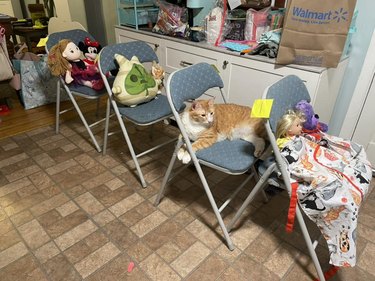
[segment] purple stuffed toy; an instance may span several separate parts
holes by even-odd
[[[305,100],[300,101],[296,104],[295,109],[305,114],[306,120],[303,125],[303,130],[307,133],[315,132],[319,130],[323,132],[327,132],[328,130],[328,125],[321,122],[319,122],[319,115],[314,113],[314,111],[312,105]]]

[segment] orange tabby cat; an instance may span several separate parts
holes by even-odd
[[[255,118],[250,118],[251,108],[249,107],[233,104],[214,104],[214,99],[208,100],[197,100],[192,103],[191,107],[184,111],[181,116],[181,120],[184,125],[190,140],[195,141],[192,145],[194,152],[211,146],[215,143],[227,139],[231,140],[238,139],[242,139],[253,143],[255,147],[254,155],[259,158],[265,147],[266,132],[264,127],[265,119]],[[191,159],[190,155],[184,146],[178,152],[177,157],[184,163],[188,163]]]

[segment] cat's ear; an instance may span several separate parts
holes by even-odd
[[[209,106],[213,106],[215,101],[215,98],[214,97],[208,100],[208,104]]]
[[[191,110],[195,110],[202,107],[201,106],[201,105],[198,101],[194,100],[191,105]]]

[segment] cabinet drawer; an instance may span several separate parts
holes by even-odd
[[[205,56],[204,51],[206,50],[199,49],[203,51],[192,50],[191,46],[186,46],[185,44],[185,49],[183,49],[179,46],[175,47],[167,46],[166,49],[166,66],[165,68],[166,72],[170,73],[178,69],[194,64],[202,62],[206,62],[210,64],[217,65],[217,59],[213,58],[211,52],[211,56]],[[196,54],[199,53],[199,55]]]
[[[161,61],[160,40],[161,39],[149,36],[146,36],[138,33],[132,32],[122,32],[117,29],[115,29],[116,39],[116,43],[123,43],[135,41],[143,41],[150,45],[156,53],[159,59],[159,61]]]

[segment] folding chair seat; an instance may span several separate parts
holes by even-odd
[[[228,225],[228,231],[232,230],[235,224],[241,216],[244,211],[249,205],[260,191],[267,185],[270,175],[277,174],[280,181],[280,185],[288,191],[289,196],[291,196],[291,185],[286,165],[277,145],[275,135],[276,126],[279,119],[286,113],[288,109],[293,109],[296,104],[302,100],[310,101],[310,97],[306,87],[301,79],[294,75],[290,75],[283,78],[267,88],[263,95],[263,99],[273,99],[273,104],[269,119],[266,124],[266,128],[275,161],[269,163],[263,167],[262,176],[252,190]],[[325,280],[318,258],[315,251],[318,241],[312,242],[311,238],[298,204],[297,203],[296,213],[296,217],[299,224],[309,252],[320,280]]]
[[[67,85],[65,82],[64,77],[60,76],[58,82],[57,88],[56,109],[56,133],[59,133],[60,115],[66,113],[74,108],[77,112],[91,139],[98,152],[101,152],[101,148],[91,128],[106,120],[103,118],[93,123],[89,124],[81,109],[82,105],[87,103],[81,101],[77,101],[76,97],[85,98],[86,102],[97,100],[97,116],[100,103],[100,98],[106,95],[106,89],[104,88],[98,91],[88,87],[72,83]],[[69,39],[77,45],[87,37],[94,42],[95,40],[89,33],[81,29],[73,29],[70,30],[52,33],[48,35],[48,40],[46,44],[46,49],[47,53],[53,46],[63,39]],[[61,87],[63,87],[74,107],[60,111],[61,96]]]
[[[175,141],[175,138],[170,139],[151,148],[137,154],[131,141],[125,120],[127,120],[138,126],[150,126],[165,120],[169,122],[169,118],[173,116],[172,112],[165,95],[159,94],[153,99],[147,102],[139,104],[133,107],[122,105],[116,101],[111,89],[111,82],[105,74],[111,71],[117,70],[119,66],[115,60],[115,54],[119,54],[130,60],[135,55],[141,63],[150,63],[159,61],[157,56],[153,49],[146,43],[141,41],[134,41],[126,43],[120,43],[108,46],[102,49],[99,58],[99,67],[109,98],[107,102],[107,109],[103,149],[103,154],[106,153],[108,137],[114,133],[109,131],[110,113],[112,108],[119,123],[123,136],[125,139],[141,183],[143,187],[147,187],[147,183],[142,172],[138,159],[143,156],[148,154],[170,143]]]
[[[175,164],[178,151],[182,145],[186,145],[191,157],[192,163],[194,165],[214,213],[223,233],[227,245],[230,250],[234,250],[234,246],[223,220],[222,212],[246,184],[254,175],[253,171],[254,163],[258,160],[254,156],[254,145],[244,140],[225,140],[216,143],[211,147],[193,152],[191,143],[180,117],[179,112],[186,102],[200,98],[206,94],[211,96],[216,95],[220,96],[226,104],[222,89],[224,87],[223,82],[216,70],[210,65],[206,63],[199,63],[189,67],[173,72],[169,77],[166,84],[167,96],[176,121],[182,135],[179,139],[177,143],[159,192],[155,201],[155,205],[158,205],[164,193],[168,183],[188,165],[179,166]],[[209,167],[215,170],[231,175],[246,175],[244,181],[237,187],[229,187],[232,193],[225,199],[225,201],[219,208],[217,203],[220,199],[215,199],[207,180],[203,170],[203,166]]]

